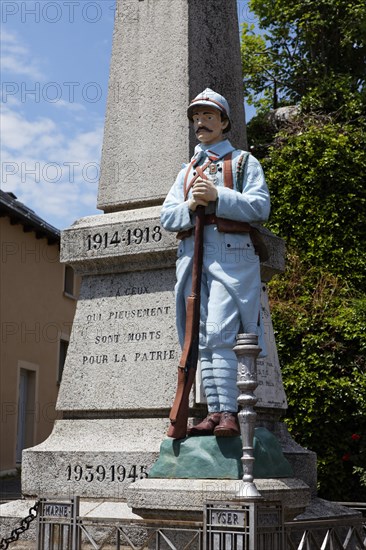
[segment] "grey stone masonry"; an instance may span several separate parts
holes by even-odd
[[[177,247],[177,241],[175,233],[170,233],[162,229],[160,225],[160,207],[150,207],[140,209],[86,217],[76,221],[72,226],[62,232],[61,251],[61,261],[73,266],[74,270],[81,275],[148,270],[154,268],[173,267],[176,259]],[[270,258],[261,263],[261,280],[268,283],[274,275],[284,272],[285,267],[285,246],[284,241],[263,227],[258,226]]]
[[[61,234],[61,261],[73,267],[83,278],[58,397],[57,409],[62,415],[49,438],[40,445],[24,450],[22,464],[22,489],[25,496],[57,495],[124,499],[127,486],[145,478],[158,453],[169,424],[168,415],[174,397],[180,352],[175,325],[175,266],[177,243],[175,234],[165,232],[160,225],[160,206],[183,163],[190,159],[195,141],[186,114],[189,101],[206,88],[211,87],[226,97],[232,110],[233,129],[228,137],[236,147],[246,148],[237,3],[232,0],[117,0],[116,15],[98,206],[106,213],[80,219]],[[271,418],[277,418],[287,408],[269,315],[265,284],[275,274],[284,271],[284,242],[262,228],[262,232],[270,257],[262,266],[266,335],[271,352],[259,368],[261,380],[258,390],[259,403]],[[191,392],[191,415],[200,416],[205,409]]]
[[[228,136],[236,147],[246,148],[246,141],[237,11],[237,0],[117,0],[114,36],[98,201],[98,207],[106,212],[111,212],[136,207],[161,204],[172,184],[183,162],[187,162],[192,154],[195,141],[186,114],[189,101],[206,88],[211,87],[226,97],[232,109],[233,129]]]
[[[138,482],[126,490],[127,503],[135,514],[148,518],[160,517],[165,518],[179,511],[181,519],[197,519],[200,515],[206,500],[213,501],[226,501],[233,500],[242,481],[238,480],[162,479],[147,479]],[[286,520],[292,519],[297,515],[305,510],[310,501],[310,490],[304,482],[295,478],[288,478],[284,479],[262,479],[256,480],[256,484],[263,498],[269,501],[281,501],[283,506]]]
[[[91,502],[80,513],[95,510],[96,517],[105,517],[111,506],[116,517],[162,517],[201,517],[204,499],[227,500],[236,495],[237,480],[146,479],[150,468],[157,458],[169,424],[168,414],[174,397],[180,351],[175,326],[175,302],[174,298],[176,243],[175,235],[167,233],[160,228],[160,207],[183,163],[189,161],[196,141],[186,115],[188,102],[209,86],[226,97],[231,107],[233,128],[228,136],[234,146],[246,150],[246,141],[237,6],[236,0],[117,0],[114,36],[98,204],[105,214],[81,219],[61,234],[61,261],[72,266],[83,278],[56,408],[63,414],[46,441],[22,453],[22,493],[30,497],[69,497],[77,495]],[[258,419],[276,434],[286,455],[293,466],[295,478],[255,480],[259,491],[266,499],[282,501],[287,519],[305,510],[316,487],[315,455],[296,445],[279,421],[286,404],[265,285],[275,274],[284,271],[284,242],[260,227],[270,258],[261,264],[262,288],[262,308],[269,354],[258,362]],[[205,412],[196,384],[196,401],[191,394],[191,414],[200,418]],[[5,528],[20,512],[23,517],[23,500],[18,509],[1,510]],[[128,507],[119,508],[119,501],[127,501]]]
[[[62,234],[61,259],[76,269],[83,277],[56,408],[63,413],[63,419],[57,422],[51,435],[44,443],[24,451],[22,466],[22,489],[24,495],[33,496],[57,495],[66,497],[75,494],[86,497],[107,498],[123,498],[128,485],[144,477],[158,456],[160,444],[166,435],[169,411],[174,396],[180,351],[175,328],[175,302],[174,298],[176,243],[175,235],[166,232],[160,228],[160,206],[88,217],[79,220]],[[273,330],[269,319],[267,323],[269,347],[272,352],[264,361],[259,370],[260,385],[257,391],[261,407],[279,414],[287,407],[273,337]],[[270,254],[265,269],[265,279],[283,270],[283,242],[266,231],[264,235]],[[191,393],[192,414],[199,414]],[[264,310],[269,314],[264,291]]]

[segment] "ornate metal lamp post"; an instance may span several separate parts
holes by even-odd
[[[238,400],[240,411],[238,415],[243,447],[243,455],[241,459],[243,466],[243,476],[242,481],[236,494],[236,498],[260,499],[263,498],[259,492],[253,480],[254,454],[254,433],[257,415],[254,409],[257,399],[254,392],[258,385],[256,360],[261,349],[258,345],[258,336],[254,334],[239,334],[237,337],[237,343],[234,349],[238,359],[238,372],[237,383],[240,393]]]

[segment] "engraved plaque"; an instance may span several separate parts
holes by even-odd
[[[257,360],[257,370],[258,386],[254,393],[258,397],[257,407],[265,407],[277,409],[287,409],[287,402],[286,395],[284,390],[273,328],[270,312],[266,285],[262,285],[261,304],[263,320],[263,324],[267,349],[267,354],[264,358],[259,357]]]
[[[62,410],[120,410],[169,408],[174,396],[179,350],[175,326],[174,289],[175,274],[173,269],[164,271],[164,278],[158,270],[131,274],[124,273],[113,275],[84,277],[74,322],[72,335],[62,380],[57,407]]]

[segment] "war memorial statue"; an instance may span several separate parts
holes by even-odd
[[[177,397],[170,416],[172,425],[168,435],[179,439],[186,436],[184,427],[177,430],[180,398],[184,385],[184,373],[187,358],[194,373],[196,359],[188,341],[197,333],[197,354],[201,363],[202,381],[208,405],[208,416],[197,425],[188,428],[187,436],[214,435],[218,437],[236,436],[240,434],[237,418],[237,358],[233,350],[238,332],[253,333],[258,335],[263,357],[265,353],[260,303],[261,281],[258,236],[251,224],[266,221],[270,210],[269,193],[260,163],[250,153],[234,148],[225,135],[231,128],[230,110],[227,100],[220,94],[208,88],[190,102],[187,113],[199,142],[190,163],[182,168],[166,198],[161,211],[161,223],[166,230],[176,232],[179,241],[176,269],[176,318],[178,334],[183,353],[180,365],[182,379],[178,381]],[[201,294],[198,306],[198,323],[193,321],[189,301],[194,292]],[[200,286],[195,291],[197,262],[200,269]],[[198,222],[202,228],[202,242],[197,242]],[[196,253],[201,244],[201,257],[197,260]]]

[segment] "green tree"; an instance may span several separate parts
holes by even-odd
[[[366,6],[364,1],[328,0],[250,0],[250,7],[258,17],[260,34],[247,24],[243,25],[242,50],[244,85],[248,102],[259,108],[259,115],[248,124],[249,141],[261,155],[272,198],[272,212],[269,228],[287,241],[287,272],[270,283],[271,306],[277,344],[289,406],[285,420],[296,440],[318,454],[319,496],[336,500],[362,500],[366,499],[366,258],[366,188],[365,184],[366,162]],[[280,132],[270,109],[288,104],[300,106],[300,115],[291,117]]]
[[[358,466],[360,458],[353,451],[356,443],[352,441],[352,434],[361,434],[361,440],[366,441],[366,244],[364,236],[366,221],[366,192],[364,181],[366,166],[366,126],[361,123],[358,127],[308,117],[278,134],[263,163],[272,198],[272,213],[269,228],[286,239],[288,252],[286,273],[270,282],[271,307],[278,349],[289,406],[286,421],[296,440],[317,453],[320,496],[336,500],[366,499],[366,487],[361,487],[362,471],[354,473],[353,466]]]
[[[285,0],[250,0],[249,6],[257,16],[260,33],[256,33],[254,25],[244,24],[242,34],[242,58],[245,92],[248,103],[264,109],[303,101],[303,109],[315,109],[331,112],[343,109],[346,117],[359,115],[366,107],[366,6],[364,0],[300,0],[289,2]]]
[[[266,176],[271,187],[272,209],[271,226],[275,232],[286,237],[287,246],[301,252],[301,257],[314,268],[330,273],[360,292],[366,292],[366,188],[365,184],[366,164],[366,124],[343,124],[324,119],[304,117],[285,132],[278,134],[270,151],[269,158],[264,161],[266,168]]]

